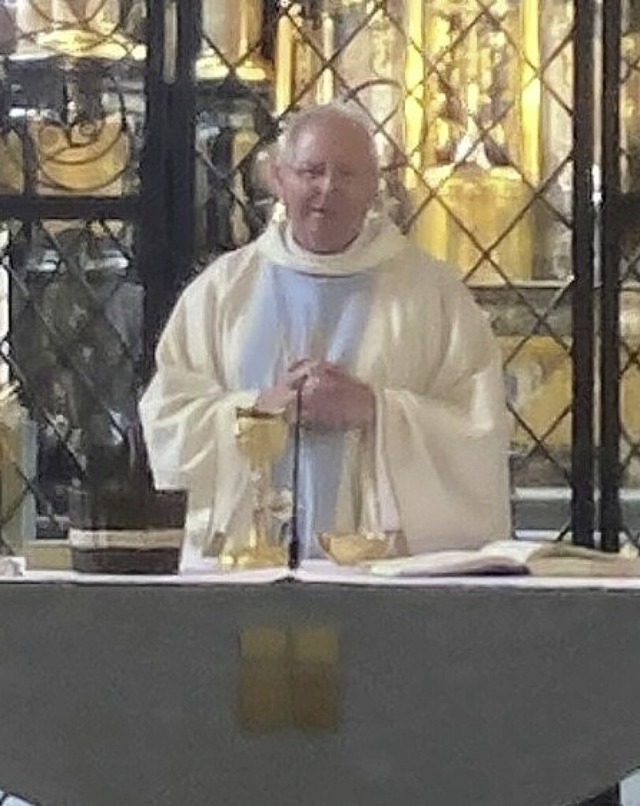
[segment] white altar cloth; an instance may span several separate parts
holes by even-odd
[[[292,572],[285,567],[237,571],[221,569],[214,560],[204,561],[198,566],[176,575],[89,574],[63,570],[28,570],[21,576],[0,576],[0,583],[62,583],[84,585],[261,585],[288,580],[306,583],[377,587],[492,587],[557,590],[586,589],[640,591],[640,578],[592,577],[544,577],[524,575],[480,575],[429,577],[389,577],[377,576],[355,567],[339,566],[327,560],[310,559],[302,563],[301,567]]]

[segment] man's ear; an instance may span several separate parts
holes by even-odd
[[[282,164],[277,154],[273,151],[269,153],[267,161],[265,175],[267,187],[272,195],[283,201]]]

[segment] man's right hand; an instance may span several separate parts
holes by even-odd
[[[262,411],[279,411],[284,409],[288,420],[291,421],[294,415],[296,392],[289,387],[286,382],[282,382],[261,392],[256,402],[255,407]]]
[[[264,411],[285,410],[287,420],[292,424],[295,420],[296,396],[296,389],[302,386],[315,366],[311,361],[304,360],[298,362],[291,367],[284,378],[273,386],[261,392],[255,404],[256,408]]]

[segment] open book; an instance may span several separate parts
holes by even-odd
[[[563,542],[539,542],[519,540],[503,540],[491,542],[477,550],[440,550],[412,556],[374,561],[366,564],[369,572],[374,575],[389,577],[449,576],[507,574],[530,574],[539,576],[592,577],[640,577],[640,559],[635,551],[618,553],[608,553]]]

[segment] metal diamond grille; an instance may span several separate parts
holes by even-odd
[[[620,114],[621,190],[626,193],[640,190],[640,132],[637,125],[638,103],[638,94],[640,90],[640,10],[635,2],[627,0],[622,3],[622,21],[620,81]]]
[[[143,349],[143,286],[139,276],[134,223],[129,217],[132,205],[118,215],[120,200],[134,199],[141,190],[140,163],[144,145],[147,97],[145,93],[147,11],[145,2],[120,3],[116,0],[27,0],[17,3],[0,3],[0,374],[0,382],[18,381],[17,403],[6,413],[0,429],[6,460],[0,469],[0,552],[20,551],[25,539],[65,535],[68,488],[92,478],[108,481],[126,475],[129,461],[125,436],[134,419]],[[109,202],[114,215],[100,213]]]
[[[2,348],[4,360],[21,387],[21,400],[39,428],[21,441],[22,458],[16,457],[12,501],[5,483],[3,505],[26,508],[33,518],[33,498],[37,499],[40,534],[54,534],[63,530],[68,487],[82,483],[89,477],[113,480],[126,474],[129,462],[126,435],[134,420],[143,337],[142,330],[144,291],[136,274],[130,227],[119,221],[41,221],[31,225],[12,221],[5,227],[4,276],[11,302]],[[27,465],[33,475],[24,472]]]
[[[623,526],[626,532],[632,536],[637,535],[640,529],[640,496],[638,492],[640,485],[640,420],[638,416],[638,403],[640,391],[640,284],[638,280],[638,274],[640,255],[637,248],[630,248],[622,258],[622,287],[620,303],[620,408],[621,424],[620,445],[621,481],[623,500]]]
[[[571,355],[573,79],[573,4],[562,0],[419,0],[321,0],[306,2],[248,0],[243,3],[206,3],[202,5],[201,38],[196,65],[196,244],[201,261],[248,241],[263,224],[272,204],[262,170],[274,139],[290,111],[341,97],[358,106],[371,120],[383,169],[384,202],[392,216],[428,252],[458,267],[493,322],[503,347],[513,431],[513,466],[517,500],[556,491],[550,498],[561,501],[554,528],[567,526],[571,440]]]
[[[552,528],[564,529],[568,516],[571,441],[572,259],[574,4],[568,0],[209,0],[175,6],[177,27],[152,4],[132,0],[28,0],[18,4],[0,1],[0,220],[4,221],[5,320],[3,355],[8,375],[22,382],[21,399],[36,427],[34,459],[21,465],[23,497],[42,520],[63,518],[64,489],[97,468],[101,449],[117,456],[118,433],[129,426],[140,370],[143,289],[130,209],[105,215],[101,203],[118,203],[144,192],[140,167],[151,140],[162,142],[173,185],[156,187],[169,208],[182,180],[177,152],[185,137],[171,121],[187,80],[192,98],[193,215],[186,218],[189,236],[177,233],[200,265],[258,235],[274,205],[265,177],[274,142],[292,110],[339,97],[359,107],[372,123],[382,166],[381,204],[424,250],[458,268],[492,321],[503,349],[512,432],[514,494],[524,513],[529,499],[561,501]],[[162,132],[147,127],[148,77],[160,72],[168,88],[157,104],[166,104],[166,117],[155,119]],[[626,44],[625,108],[635,102],[635,45]],[[180,279],[166,285],[153,278],[153,305],[168,308]],[[631,133],[624,142],[626,172],[632,177],[633,145]],[[192,42],[187,16],[196,12],[199,28]],[[87,202],[86,212],[67,206],[75,196]],[[163,37],[149,39],[153,26],[164,27]],[[519,526],[532,523],[515,512]]]
[[[640,426],[638,401],[640,392],[640,254],[637,227],[632,223],[622,238],[620,270],[620,409],[621,423],[620,446],[621,478],[623,505],[623,527],[632,538],[640,529]],[[640,89],[640,9],[635,2],[623,2],[622,7],[622,25],[620,55],[620,183],[623,194],[635,194],[640,188],[638,93]]]

